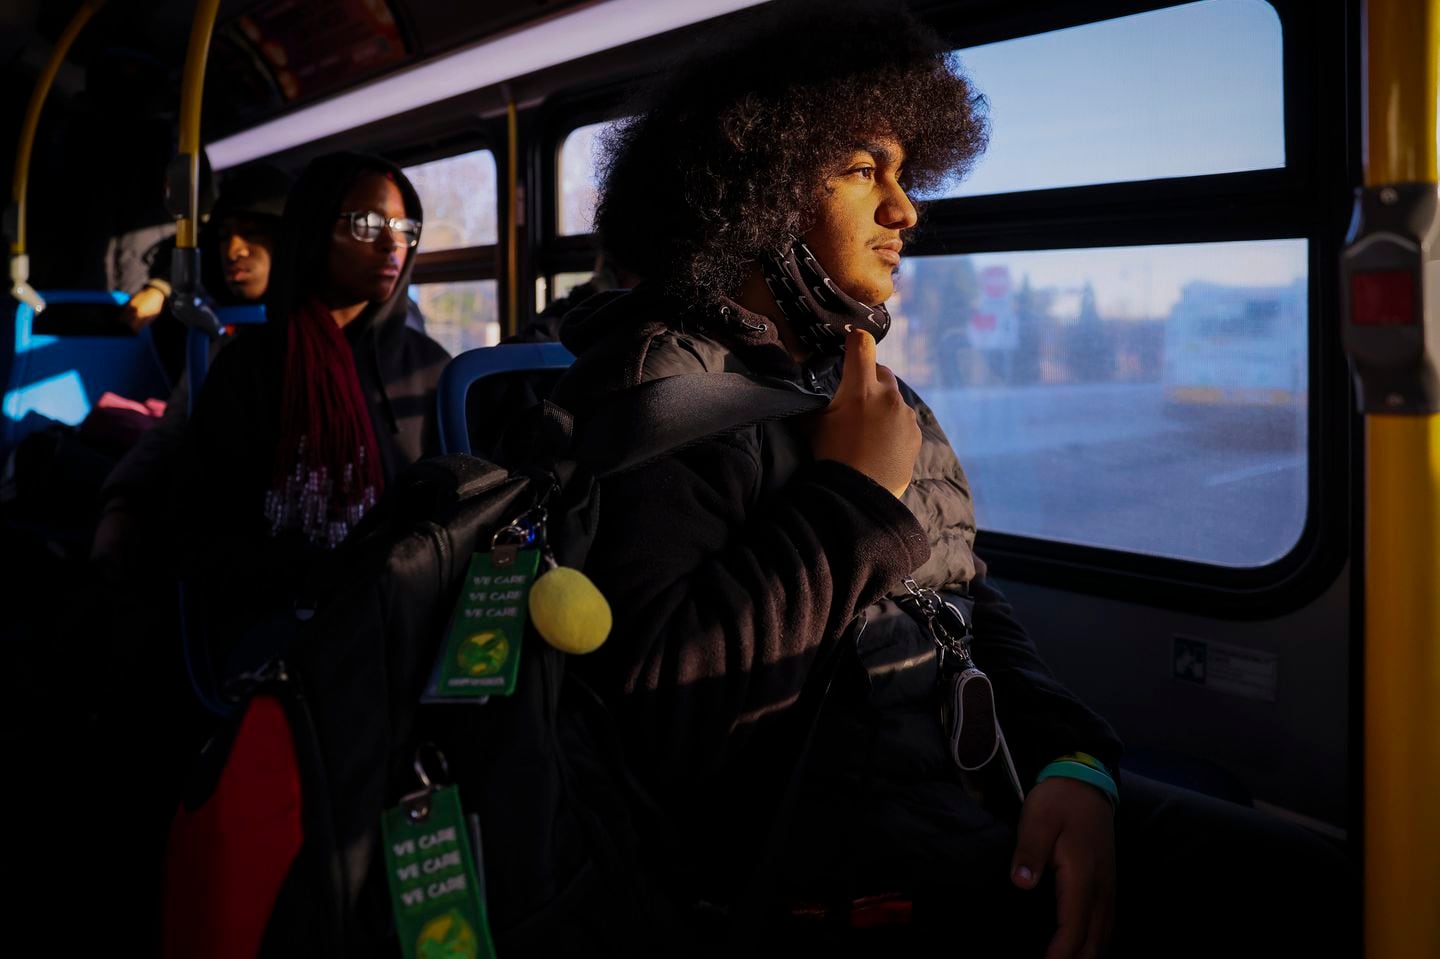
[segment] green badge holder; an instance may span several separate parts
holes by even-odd
[[[509,696],[515,689],[528,614],[528,595],[540,567],[545,516],[543,510],[533,510],[494,534],[489,552],[476,552],[471,559],[446,641],[421,701],[426,703],[463,701],[483,702],[491,695]]]
[[[424,788],[403,798],[399,805],[383,813],[382,831],[394,920],[405,959],[493,959],[495,954],[486,911],[482,872],[476,867],[480,857],[478,818],[464,816],[457,787],[433,785],[418,754],[414,766]],[[436,752],[443,771],[445,760]]]

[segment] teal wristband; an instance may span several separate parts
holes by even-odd
[[[1071,760],[1060,760],[1049,764],[1041,769],[1035,780],[1036,785],[1045,780],[1056,776],[1075,779],[1086,783],[1102,791],[1113,805],[1118,805],[1118,789],[1114,780],[1105,772],[1082,763]]]

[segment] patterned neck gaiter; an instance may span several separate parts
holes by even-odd
[[[877,343],[884,338],[891,325],[891,318],[884,305],[867,306],[846,294],[832,281],[809,248],[796,238],[785,252],[764,253],[760,259],[763,276],[771,294],[796,335],[806,346],[819,353],[832,356],[842,355],[846,336],[855,329],[869,331]]]

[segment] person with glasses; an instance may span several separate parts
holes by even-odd
[[[334,548],[343,542],[401,468],[439,451],[435,412],[436,384],[448,356],[440,345],[406,324],[407,291],[423,220],[420,198],[400,168],[378,157],[338,152],[314,159],[295,183],[285,207],[265,298],[268,320],[262,331],[239,339],[217,357],[196,404],[187,436],[187,468],[182,479],[184,571],[220,636],[210,642],[224,650],[258,620],[311,600]]]

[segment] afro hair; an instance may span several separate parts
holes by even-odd
[[[789,236],[803,235],[814,221],[824,183],[860,144],[882,138],[898,140],[906,154],[901,183],[908,191],[923,190],[965,173],[987,143],[986,103],[958,68],[941,38],[914,18],[898,0],[817,4],[811,0],[776,0],[740,31],[703,40],[696,51],[654,84],[605,138],[601,193],[596,218],[602,246],[632,270],[676,294],[705,301],[737,293],[748,267],[763,250],[781,248]]]

